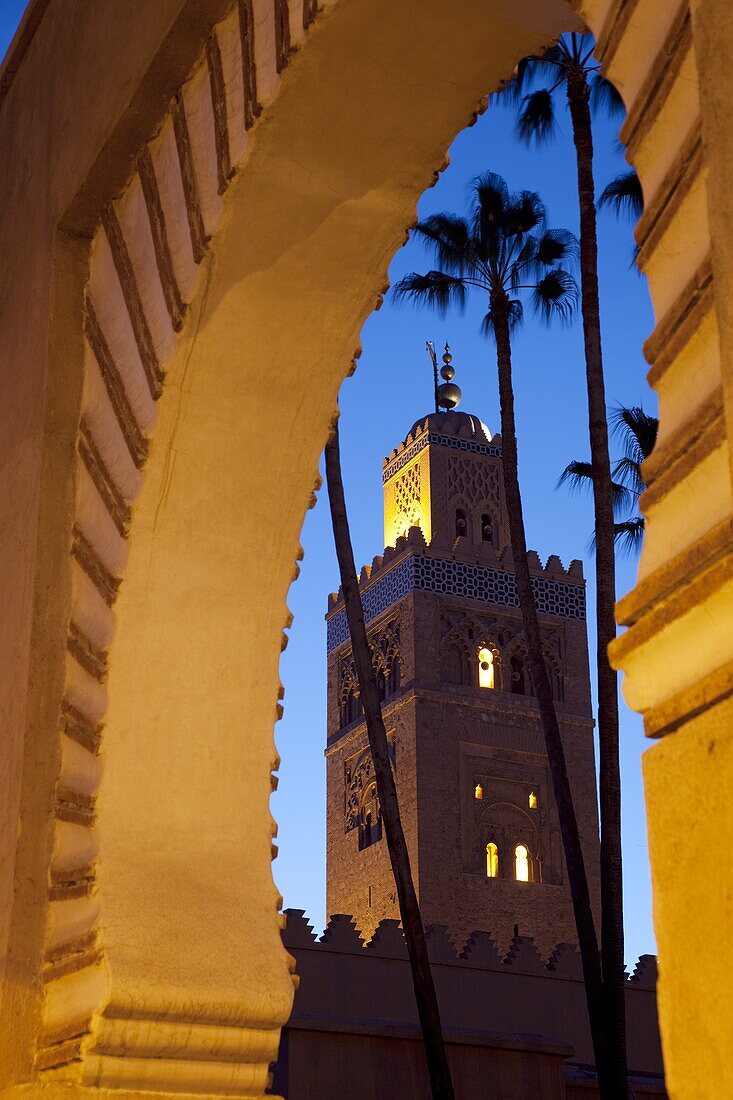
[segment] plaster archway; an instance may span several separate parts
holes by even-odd
[[[469,0],[458,19],[439,1],[345,0],[321,15],[279,85],[285,20],[296,45],[312,22],[313,5],[258,0],[252,8],[259,101],[265,107],[251,144],[234,116],[236,65],[231,71],[232,27],[249,8],[224,2],[81,6],[63,19],[61,2],[37,3],[2,75],[1,138],[17,158],[1,229],[16,282],[3,288],[2,347],[19,349],[32,370],[6,381],[6,397],[17,414],[6,441],[16,479],[10,487],[2,687],[9,719],[0,897],[10,920],[3,1011],[13,1021],[3,1080],[11,1085],[43,1072],[101,1087],[260,1095],[292,995],[287,960],[280,944],[269,858],[272,827],[267,807],[279,646],[301,523],[340,383],[415,204],[453,137],[520,56],[546,43],[573,19],[565,0],[533,0],[517,14],[506,0]],[[630,699],[649,714],[652,733],[677,732],[728,704],[720,645],[731,623],[725,552],[731,512],[720,323],[715,277],[727,286],[726,214],[709,220],[704,165],[721,193],[731,162],[705,138],[728,74],[703,99],[702,139],[691,26],[686,4],[662,12],[652,0],[588,0],[582,10],[599,39],[599,55],[631,111],[625,130],[648,196],[641,245],[660,324],[648,348],[662,404],[661,459],[651,467],[650,534],[637,596],[621,606],[632,627],[615,652],[630,670]],[[155,354],[147,362],[140,319],[131,325],[140,362],[105,387],[129,451],[152,429],[158,365],[167,375],[127,553],[126,475],[134,496],[136,471],[102,463],[93,487],[86,480],[105,432],[85,438],[81,414],[92,406],[82,324],[89,268],[115,236],[111,202],[123,232],[112,263],[122,287],[125,246]],[[176,249],[169,261],[190,316],[166,345],[165,309],[175,330],[172,288],[145,283],[130,188],[146,170],[136,158],[168,119],[173,126],[194,268]],[[662,1024],[672,1082],[683,1096],[697,1058],[676,1058],[682,999],[704,1027],[705,1013],[673,916],[658,924],[662,963]],[[655,808],[670,774],[664,748],[647,765],[657,898],[677,897],[662,869],[670,865],[664,815]],[[114,623],[73,564],[87,553],[74,531],[82,514],[100,538],[81,571],[102,592],[125,571]],[[667,651],[689,629],[700,642],[681,682],[672,683]],[[700,48],[716,62],[711,30],[723,9],[718,0],[696,0]],[[110,703],[103,743],[108,772],[96,804],[98,724],[103,718],[108,663]],[[677,436],[696,424],[694,467],[681,468]],[[133,28],[137,48],[121,59],[113,38]],[[676,159],[667,135],[682,125],[689,139]],[[715,648],[702,641],[711,614],[718,625]],[[68,118],[82,119],[63,144],[55,140]],[[28,176],[26,142],[44,168]],[[99,879],[103,937],[95,909],[93,883]],[[690,766],[705,774],[694,745]],[[727,1059],[717,1043],[717,1073]],[[684,539],[676,532],[687,507]]]

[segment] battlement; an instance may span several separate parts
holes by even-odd
[[[490,932],[474,931],[462,945],[455,945],[444,925],[426,925],[426,940],[431,963],[436,964],[504,972],[514,971],[518,973],[583,982],[580,954],[576,946],[565,943],[558,943],[545,959],[541,955],[530,935],[515,935],[505,955],[500,953]],[[369,957],[408,960],[408,955],[401,926],[398,920],[382,920],[371,939],[365,939],[358,930],[353,916],[342,914],[332,915],[321,937],[317,936],[303,909],[287,909],[284,913],[286,920],[281,939],[288,950],[307,949],[323,952],[352,954],[365,958]],[[626,976],[627,986],[654,991],[657,980],[657,961],[655,955],[643,954],[638,960],[632,973]]]
[[[466,541],[458,538],[452,552],[426,543],[421,529],[413,526],[408,532],[361,570],[359,582],[366,623],[373,620],[396,601],[415,589],[464,597],[515,608],[519,607],[512,552],[508,547],[498,554],[488,546],[477,555],[464,552],[459,544]],[[543,565],[536,551],[529,551],[527,555],[538,611],[542,615],[556,615],[573,619],[585,620],[585,587],[581,562],[576,559],[566,569],[556,555],[551,555]],[[329,594],[327,613],[327,647],[329,652],[349,638],[341,587],[338,592]]]

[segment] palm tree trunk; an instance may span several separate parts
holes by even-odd
[[[346,613],[363,704],[379,799],[389,854],[397,890],[401,917],[411,968],[416,1001],[421,1026],[433,1100],[454,1100],[454,1093],[442,1031],[438,1004],[428,956],[423,925],[412,875],[408,850],[401,822],[396,787],[389,757],[388,743],[365,624],[354,561],[341,472],[338,424],[325,450],[326,474],[333,529]]]
[[[539,708],[558,812],[582,962],[588,1011],[599,1082],[604,1078],[607,1063],[603,1013],[603,989],[601,964],[584,860],[566,764],[564,750],[542,648],[542,642],[527,558],[526,540],[519,480],[510,339],[506,295],[502,301],[492,295],[491,309],[496,340],[501,420],[503,476],[511,543],[519,602],[523,620],[533,681]],[[601,1097],[610,1099],[612,1093],[601,1089]]]
[[[576,153],[580,215],[580,256],[583,324],[595,516],[597,653],[599,752],[601,915],[601,954],[609,1043],[609,1061],[615,1097],[625,1097],[628,1090],[626,1029],[619,739],[618,678],[608,659],[608,646],[616,635],[615,606],[615,534],[604,378],[602,357],[598,281],[596,220],[593,172],[593,148],[588,84],[584,73],[568,77],[567,90]]]

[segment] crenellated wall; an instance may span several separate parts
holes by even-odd
[[[417,1042],[417,1018],[404,939],[397,920],[384,920],[367,944],[359,937],[351,916],[333,915],[319,939],[301,910],[288,909],[283,941],[296,960],[301,979],[275,1071],[275,1080],[289,1100],[321,1095],[349,1077],[349,1095],[355,1100],[371,1098],[371,1063],[379,1057],[395,1067],[410,1058],[405,1050]],[[487,1083],[503,1058],[508,1063],[510,1050],[524,1064],[525,1084],[498,1093],[509,1097],[527,1096],[532,1072],[538,1072],[539,1096],[556,1096],[533,1062],[545,1058],[555,1066],[561,1087],[572,1097],[576,1087],[594,1087],[592,1047],[588,1030],[578,950],[561,943],[543,958],[529,936],[516,937],[505,954],[500,954],[489,932],[474,932],[457,951],[442,926],[428,926],[427,941],[459,1097],[470,1098],[470,1069],[460,1052],[468,1047],[482,1066],[481,1077]],[[627,979],[626,996],[629,1025],[629,1064],[637,1096],[664,1095],[655,995],[656,958],[645,954]],[[400,1096],[421,1097],[420,1062],[411,1066]],[[331,1061],[326,1069],[319,1056],[327,1045]],[[341,1035],[347,1040],[342,1046],[332,1041]]]

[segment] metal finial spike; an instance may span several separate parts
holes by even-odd
[[[437,404],[447,411],[454,409],[461,402],[461,389],[452,381],[455,375],[455,369],[452,365],[452,356],[447,342],[442,359],[443,363],[440,373],[445,382],[437,388],[436,394]]]

